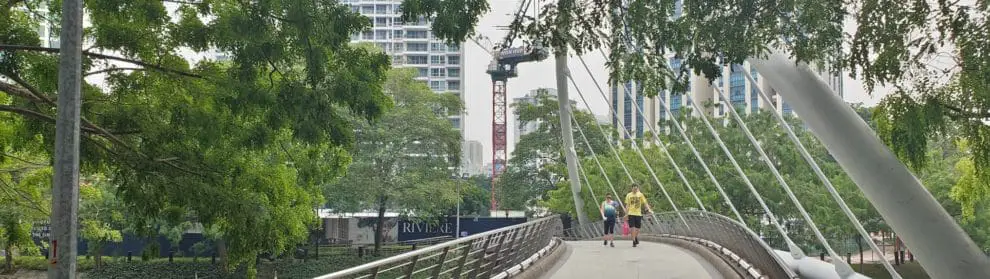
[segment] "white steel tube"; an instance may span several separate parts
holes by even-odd
[[[876,208],[882,217],[912,250],[932,278],[990,278],[990,260],[914,176],[879,139],[859,116],[821,81],[805,63],[797,64],[780,51],[775,51],[766,58],[752,58],[748,60],[788,101],[800,118],[805,122]]]

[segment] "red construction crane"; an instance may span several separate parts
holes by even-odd
[[[529,46],[519,47],[510,47],[511,41],[507,40],[501,45],[492,48],[495,52],[491,52],[493,59],[486,72],[490,75],[492,80],[493,104],[492,138],[493,154],[491,184],[491,212],[498,211],[497,186],[497,179],[504,170],[507,162],[507,92],[506,88],[508,79],[518,76],[517,67],[520,63],[540,61],[546,59],[550,53],[538,43]],[[473,41],[484,49],[488,49],[474,38]]]

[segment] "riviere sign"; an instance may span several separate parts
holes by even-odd
[[[403,241],[412,240],[436,237],[447,236],[453,237],[457,235],[456,228],[456,218],[451,217],[432,222],[403,220],[398,221],[398,232],[397,241]],[[523,223],[528,220],[525,218],[461,218],[461,232],[462,236],[475,234],[504,227]]]

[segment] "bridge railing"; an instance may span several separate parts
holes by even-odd
[[[546,252],[553,246],[555,236],[560,235],[562,225],[559,216],[551,216],[520,224],[466,237],[380,260],[318,277],[318,279],[343,278],[478,278],[503,277],[507,271],[521,264],[532,262],[534,257]]]
[[[658,213],[652,216],[647,216],[641,234],[675,238],[691,241],[708,247],[717,251],[722,255],[738,263],[755,277],[776,278],[796,278],[796,276],[778,256],[774,250],[764,242],[752,231],[738,222],[727,217],[714,213],[699,211],[683,211],[679,214],[675,212]],[[566,240],[599,238],[603,236],[604,230],[604,222],[594,222],[583,226],[575,226],[563,231],[562,238]],[[621,221],[616,228],[616,236],[622,236]],[[680,216],[684,217],[683,222]]]

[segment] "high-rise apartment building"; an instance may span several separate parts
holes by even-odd
[[[399,8],[403,0],[341,0],[345,5],[349,5],[352,10],[366,16],[372,24],[372,28],[360,34],[352,34],[351,42],[370,42],[375,44],[391,56],[394,67],[406,67],[416,69],[419,74],[417,79],[426,83],[435,92],[439,93],[448,92],[456,94],[463,100],[463,86],[464,80],[462,70],[464,65],[463,52],[459,45],[449,45],[434,37],[431,31],[429,22],[424,19],[413,22],[402,22]],[[464,114],[450,116],[451,123],[464,135],[463,122]]]

